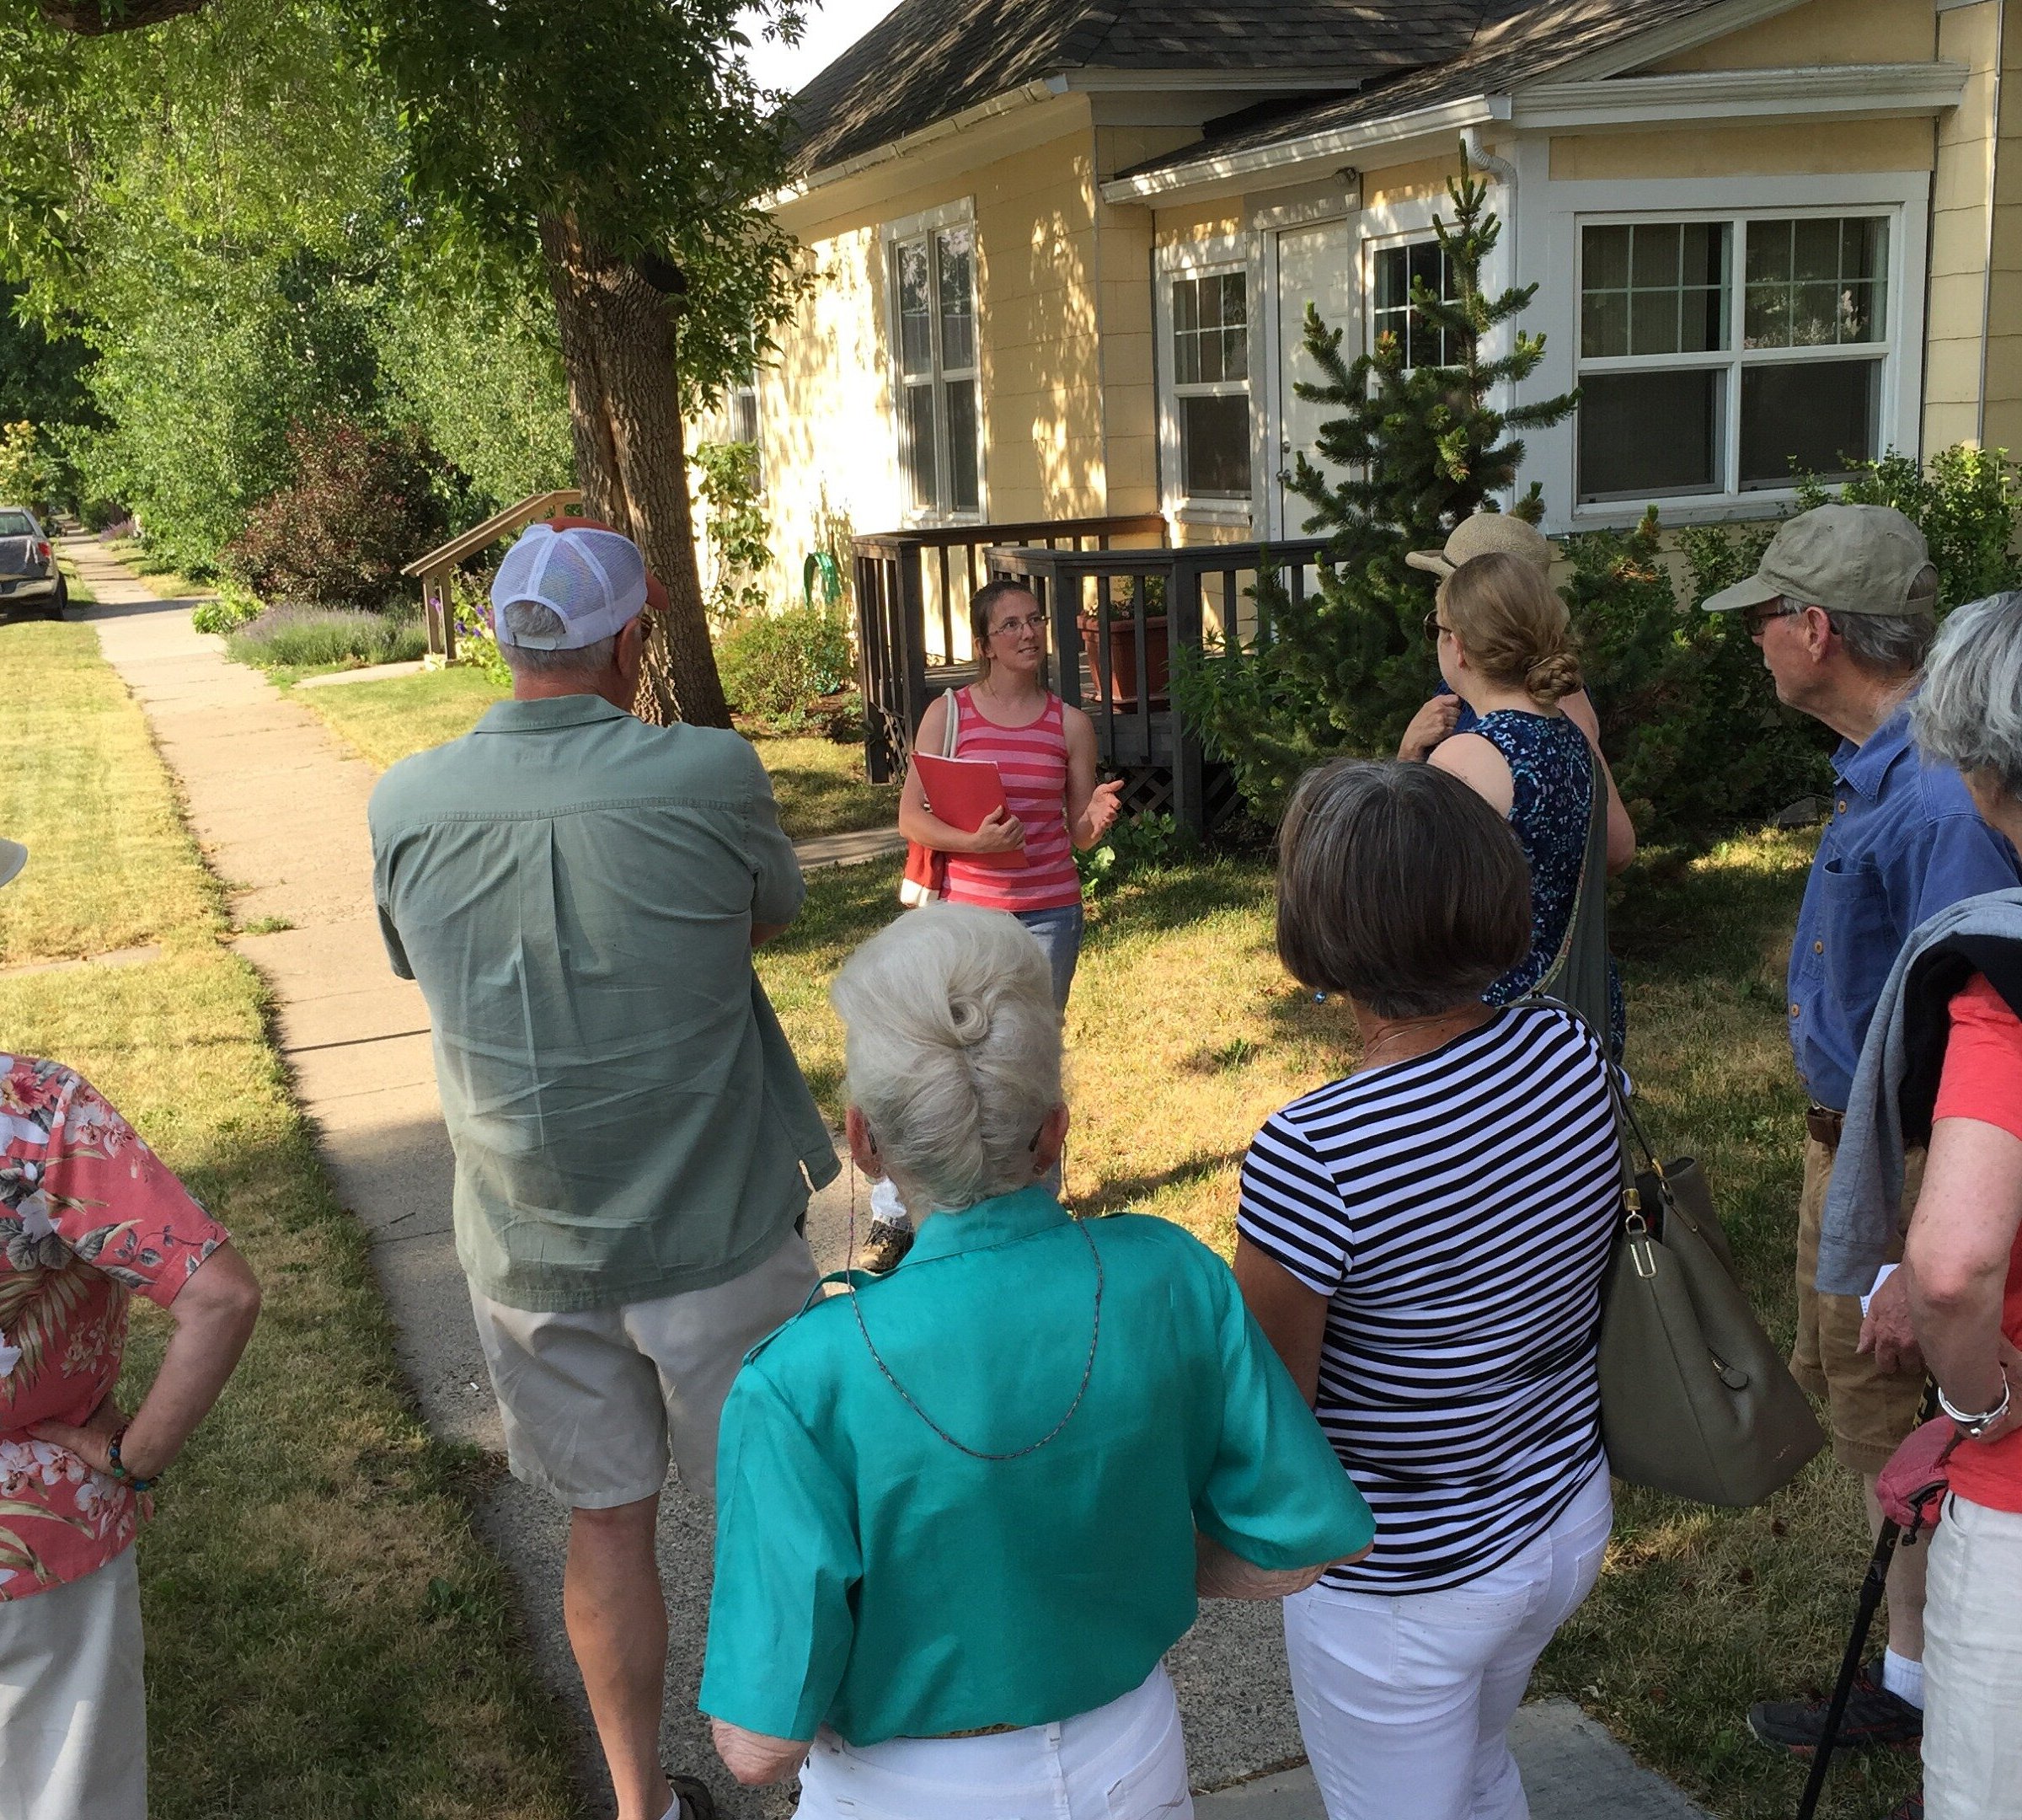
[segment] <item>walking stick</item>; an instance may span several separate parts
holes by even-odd
[[[1826,1716],[1821,1739],[1815,1750],[1805,1791],[1798,1807],[1796,1820],[1812,1820],[1822,1793],[1852,1688],[1859,1673],[1873,1620],[1885,1592],[1890,1566],[1899,1539],[1899,1525],[1885,1517],[1860,1588],[1854,1621]]]
[[[1821,1740],[1814,1753],[1806,1784],[1797,1810],[1796,1820],[1812,1820],[1822,1793],[1853,1686],[1859,1673],[1873,1621],[1886,1590],[1888,1574],[1902,1531],[1896,1522],[1884,1517],[1859,1592],[1854,1621],[1827,1712]],[[1930,1419],[1937,1410],[1937,1385],[1933,1382],[1927,1384],[1918,1425]]]

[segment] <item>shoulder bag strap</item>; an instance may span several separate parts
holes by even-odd
[[[959,692],[955,688],[950,687],[944,691],[944,699],[947,711],[944,719],[943,757],[949,758],[955,757],[959,737],[960,716]]]

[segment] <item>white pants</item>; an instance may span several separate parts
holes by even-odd
[[[1190,1820],[1193,1813],[1179,1714],[1171,1684],[1162,1663],[1138,1689],[1104,1706],[1052,1724],[968,1739],[896,1739],[859,1750],[827,1729],[820,1732],[801,1773],[801,1796],[794,1820]]]
[[[1926,1705],[1923,1751],[1928,1820],[2022,1820],[2022,1515],[1982,1506],[1955,1495],[1949,1499],[1929,1547],[1924,1657]]]
[[[0,1816],[5,1820],[146,1820],[146,1719],[141,1620],[135,1552],[131,1546],[107,1565],[76,1581],[0,1605]]]
[[[1601,1569],[1613,1518],[1608,1474],[1598,1469],[1549,1529],[1507,1562],[1453,1590],[1401,1596],[1345,1592],[1321,1584],[1285,1602],[1286,1641],[1302,1733],[1330,1820],[1527,1820],[1529,1809],[1506,1736],[1536,1662],[1555,1630],[1591,1591]]]

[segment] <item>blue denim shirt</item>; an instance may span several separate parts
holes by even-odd
[[[1955,902],[2017,884],[2017,858],[2006,840],[1981,821],[1956,771],[1923,762],[1911,741],[1907,704],[1860,746],[1843,741],[1832,762],[1838,781],[1832,816],[1817,849],[1800,910],[1789,968],[1788,1010],[1795,1065],[1815,1104],[1844,1111],[1867,1029],[1894,962],[1912,930]]]

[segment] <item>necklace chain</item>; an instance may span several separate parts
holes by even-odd
[[[1077,1391],[1068,1408],[1051,1429],[1031,1444],[1008,1453],[997,1453],[972,1448],[953,1437],[928,1414],[901,1384],[880,1353],[864,1320],[853,1267],[845,1271],[853,1314],[875,1365],[905,1404],[938,1438],[966,1457],[987,1462],[1007,1462],[1027,1457],[1046,1446],[1064,1431],[1081,1406],[1089,1384],[1099,1345],[1105,1275],[1100,1253],[1082,1218],[1070,1214],[1068,1218],[1084,1239],[1094,1266],[1095,1284],[1090,1346]],[[853,1155],[851,1159],[850,1256],[853,1266],[855,1239],[856,1174]]]

